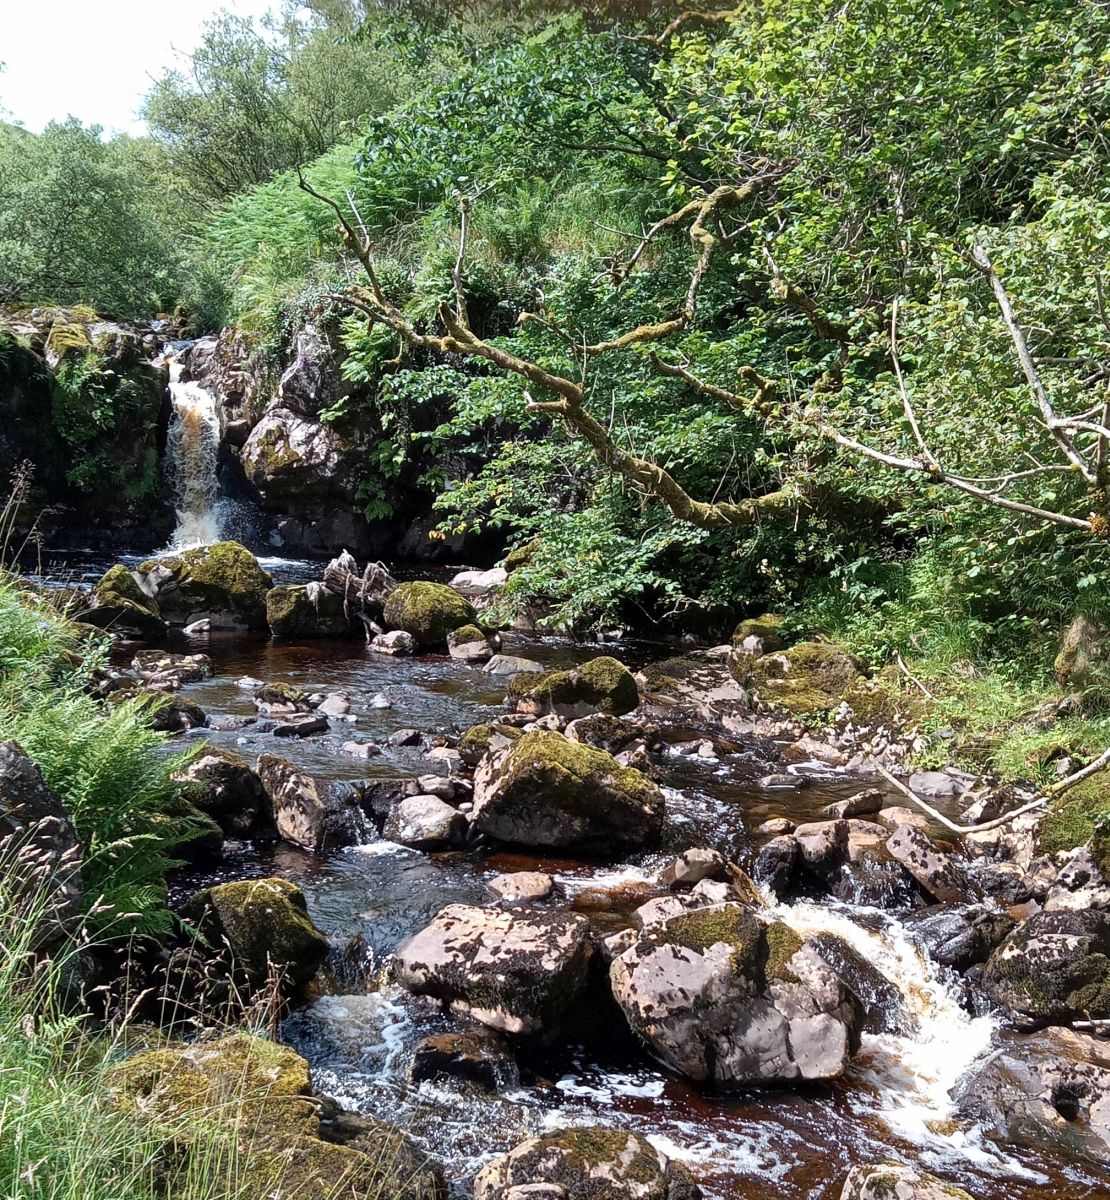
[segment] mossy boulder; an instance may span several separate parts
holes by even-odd
[[[1110,914],[1092,910],[1039,912],[1024,922],[993,952],[983,972],[983,986],[987,994],[1024,1025],[1065,1024],[1077,1019],[1110,1019]]]
[[[1090,843],[1090,850],[1092,861],[1105,883],[1110,884],[1110,817],[1103,817],[1095,824]]]
[[[492,639],[479,625],[467,624],[450,631],[447,635],[447,646],[450,657],[463,661],[476,662],[485,662],[492,658],[500,639]]]
[[[662,829],[665,807],[660,789],[635,769],[622,766],[607,752],[574,742],[555,732],[530,732],[484,757],[475,775],[472,820],[478,829],[503,842],[528,846],[575,847],[610,857],[655,842]]]
[[[291,991],[304,985],[312,978],[329,950],[328,938],[312,923],[303,894],[297,886],[283,879],[273,877],[220,884],[197,893],[183,907],[183,914],[195,923],[209,946],[226,950],[233,970],[242,976],[250,988],[262,988],[274,972]]]
[[[749,669],[751,682],[759,700],[769,707],[785,710],[792,715],[801,715],[831,712],[839,706],[847,690],[860,681],[862,673],[855,659],[841,648],[826,642],[802,642],[785,651],[761,656],[751,661]]]
[[[384,621],[391,630],[400,630],[412,636],[420,646],[426,649],[441,649],[446,647],[448,634],[464,626],[477,624],[477,614],[472,604],[449,586],[423,581],[410,581],[399,585],[390,592],[384,606]]]
[[[279,638],[306,638],[362,636],[363,626],[356,616],[353,621],[345,610],[343,597],[325,588],[320,584],[288,584],[275,586],[266,595],[266,618],[272,635]]]
[[[445,1192],[439,1169],[401,1131],[388,1124],[346,1114],[333,1114],[325,1128],[320,1117],[328,1106],[313,1098],[308,1063],[291,1049],[241,1031],[219,1040],[170,1045],[134,1055],[112,1071],[108,1082],[117,1106],[153,1131],[165,1133],[166,1147],[163,1185],[168,1195],[194,1196],[197,1177],[206,1177],[214,1157],[236,1167],[236,1194],[239,1200],[271,1200],[278,1195],[301,1200],[330,1200],[339,1194],[354,1200],[443,1200]]]
[[[539,538],[535,538],[508,552],[502,561],[503,568],[509,573],[529,564],[538,552],[540,548]]]
[[[545,673],[537,679],[523,674],[515,676],[509,686],[509,697],[516,700],[518,710],[539,716],[553,713],[567,719],[574,719],[599,712],[617,716],[633,711],[640,703],[639,690],[634,676],[621,662],[610,656],[600,656],[576,668]]]
[[[79,619],[102,629],[131,634],[145,640],[160,640],[166,634],[166,626],[161,617],[157,601],[145,593],[130,570],[122,564],[115,564],[102,576],[93,589],[90,606],[79,614]]]
[[[634,941],[611,962],[610,977],[614,996],[632,1029],[665,1064],[691,1080],[731,1085],[826,1079],[841,1075],[859,1046],[865,1006],[835,972],[818,946],[780,922],[765,923],[747,904],[729,902],[698,907],[646,923]]]
[[[275,836],[273,806],[257,774],[241,756],[220,748],[208,747],[185,768],[178,778],[186,787],[186,794],[193,805],[216,822],[227,836],[245,838],[269,838]]]
[[[758,639],[760,652],[765,653],[775,652],[784,648],[786,641],[782,631],[783,618],[778,615],[766,613],[757,617],[743,619],[735,628],[731,640],[733,646],[742,649],[755,649],[754,643],[750,643],[748,639]]]
[[[215,627],[259,630],[267,628],[266,595],[273,586],[272,579],[249,550],[237,542],[226,541],[143,562],[138,571],[156,597],[162,614],[172,624],[185,625],[201,617],[209,617]]]
[[[492,723],[483,723],[466,729],[455,745],[466,765],[476,767],[487,752],[500,749],[523,736],[520,730],[511,726]]]
[[[699,1200],[702,1193],[685,1167],[670,1160],[641,1135],[624,1130],[593,1126],[548,1133],[528,1139],[482,1169],[474,1182],[474,1200],[499,1200],[528,1194],[533,1187],[538,1195],[557,1195],[564,1200]]]

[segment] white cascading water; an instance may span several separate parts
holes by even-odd
[[[218,542],[222,537],[217,471],[220,429],[215,397],[205,388],[193,381],[182,381],[183,364],[171,359],[169,392],[173,413],[168,435],[168,450],[175,493],[177,523],[170,546],[176,550]]]

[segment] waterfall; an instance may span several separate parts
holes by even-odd
[[[197,382],[182,382],[183,364],[171,359],[169,391],[173,414],[168,436],[168,450],[175,493],[177,523],[170,545],[174,550],[220,541],[223,531],[221,525],[217,469],[220,429],[215,397]]]

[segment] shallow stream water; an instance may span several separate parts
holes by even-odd
[[[488,903],[485,880],[501,870],[542,869],[557,880],[554,903],[584,911],[601,933],[622,926],[630,910],[658,891],[650,877],[674,852],[692,845],[714,846],[743,861],[756,825],[772,815],[814,819],[823,805],[857,791],[861,783],[810,763],[785,768],[773,745],[754,740],[718,741],[716,759],[657,755],[669,813],[662,847],[616,865],[485,850],[428,855],[379,840],[320,857],[286,846],[232,848],[217,869],[180,871],[172,884],[177,899],[217,880],[278,874],[302,886],[314,921],[331,935],[337,954],[314,999],[286,1019],[283,1036],[310,1060],[317,1088],[349,1107],[402,1124],[445,1164],[451,1185],[461,1194],[481,1163],[536,1131],[597,1122],[637,1130],[694,1170],[709,1200],[835,1198],[851,1164],[893,1158],[924,1165],[983,1200],[1110,1198],[1110,1188],[1099,1174],[1030,1152],[999,1148],[954,1116],[947,1093],[970,1064],[1008,1034],[989,1016],[973,1016],[961,1005],[958,985],[923,955],[896,919],[880,911],[824,902],[779,906],[775,915],[801,932],[839,934],[893,985],[892,994],[846,1076],[830,1085],[726,1094],[685,1083],[651,1061],[615,1017],[590,1043],[522,1055],[518,1072],[493,1095],[461,1081],[408,1082],[408,1056],[422,1036],[463,1027],[432,1004],[412,998],[388,981],[389,953],[449,902]],[[393,730],[410,727],[428,733],[460,731],[503,710],[504,683],[442,656],[394,659],[371,654],[359,640],[286,644],[255,636],[212,635],[187,646],[211,655],[217,675],[184,691],[214,719],[255,714],[251,693],[235,683],[242,676],[291,683],[308,692],[343,691],[352,698],[354,722],[334,721],[328,735],[279,741],[252,728],[196,732],[241,754],[277,753],[317,776],[349,780],[426,774],[437,769],[417,748],[391,748],[369,761],[344,756],[339,747],[350,739],[383,742]],[[600,647],[516,637],[504,648],[554,666],[593,657]],[[80,585],[108,564],[79,556],[47,567],[45,580]],[[808,788],[768,791],[757,784],[763,774],[786,769],[812,776]],[[280,582],[317,577],[318,565],[262,560]],[[636,644],[604,647],[635,666],[670,649]],[[691,738],[697,731],[663,730],[668,743]],[[393,702],[387,710],[369,705],[378,692]]]

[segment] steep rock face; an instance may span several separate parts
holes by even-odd
[[[646,925],[633,944],[614,959],[609,970],[614,996],[632,1028],[665,1064],[692,1080],[735,1085],[825,1079],[840,1075],[859,1046],[864,1007],[813,945],[780,923],[765,924],[747,906],[730,902],[678,913]]]
[[[17,911],[26,903],[27,917],[35,922],[33,942],[36,947],[44,946],[73,925],[81,917],[83,894],[80,846],[73,825],[56,793],[44,781],[40,770],[15,741],[0,742],[0,840],[3,844],[5,892]]]
[[[508,911],[455,904],[444,908],[431,924],[401,945],[396,952],[396,972],[400,983],[415,994],[433,996],[491,1028],[513,1035],[551,1037],[584,987],[593,950],[587,919],[579,915],[535,910]]]
[[[160,449],[168,422],[167,373],[150,361],[156,348],[153,336],[103,319],[84,309],[39,308],[16,314],[0,314],[0,473],[6,479],[21,461],[33,463],[36,483],[32,499],[35,509],[50,508],[39,527],[49,536],[57,529],[95,541],[126,539],[137,545],[162,543],[173,528],[174,516],[169,487],[160,466]]]
[[[475,773],[472,821],[478,829],[502,841],[529,846],[574,846],[611,856],[625,849],[638,848],[657,839],[662,828],[665,805],[661,791],[636,769],[623,767],[608,753],[571,741],[555,732],[530,732],[487,754]]]
[[[685,1167],[672,1161],[640,1135],[623,1130],[586,1126],[527,1139],[482,1169],[474,1183],[474,1200],[522,1200],[529,1195],[538,1200],[688,1200],[698,1200],[702,1193]]]

